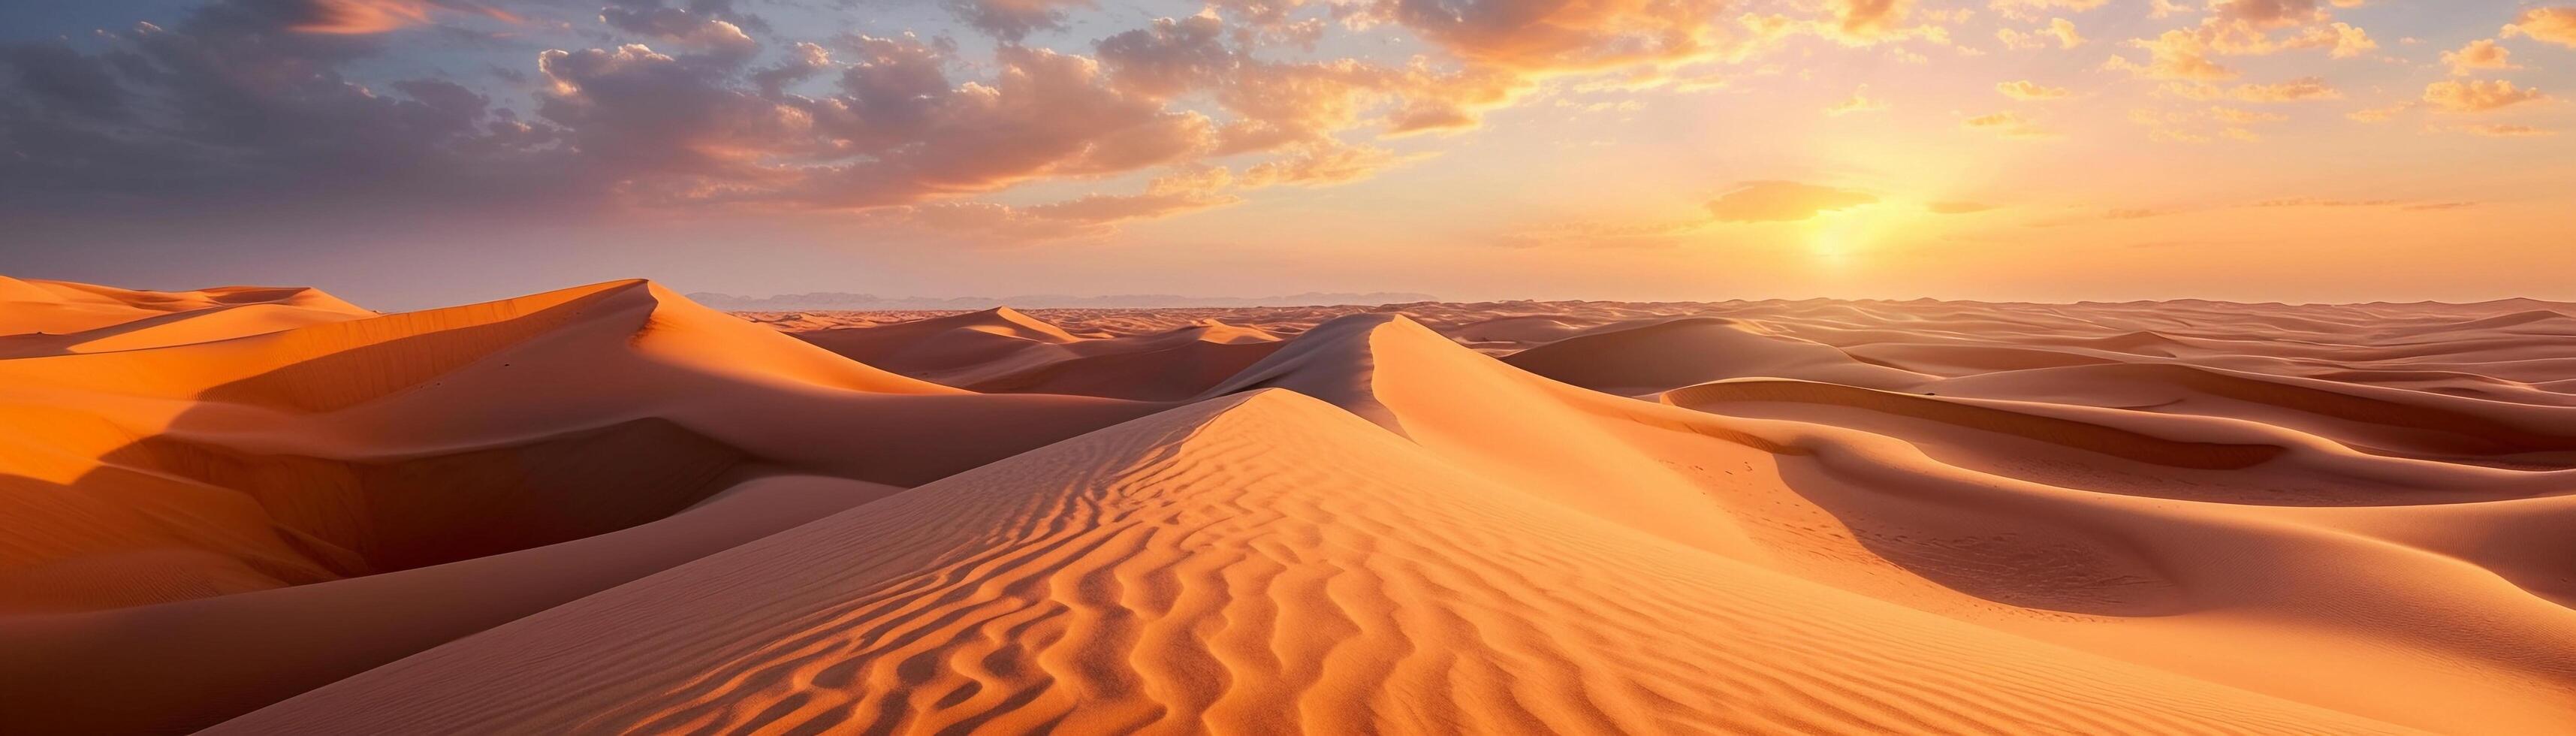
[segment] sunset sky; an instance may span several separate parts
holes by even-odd
[[[318,286],[377,309],[426,307],[627,276],[740,295],[842,290],[894,296],[1163,293],[1250,296],[1315,291],[1418,291],[1453,299],[1945,298],[2055,301],[2198,297],[2262,302],[2576,297],[2576,5],[2416,0],[1212,0],[1206,3],[1019,0],[140,0],[0,5],[0,273],[165,289],[248,282]]]

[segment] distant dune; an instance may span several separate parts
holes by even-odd
[[[0,733],[1762,733],[2565,733],[2576,712],[2576,330],[2570,306],[2516,299],[2478,304],[2248,305],[2190,302],[2059,305],[1873,301],[1432,303],[1416,294],[1320,295],[1126,309],[1080,301],[898,303],[888,311],[834,311],[835,294],[744,301],[686,298],[643,280],[605,283],[481,304],[382,316],[313,290],[239,287],[168,293],[0,278]]]
[[[1399,292],[1333,293],[1314,292],[1266,297],[1198,297],[1163,294],[1081,296],[1040,294],[1005,297],[882,297],[871,294],[824,292],[757,297],[701,292],[687,294],[691,300],[712,308],[734,311],[874,310],[981,310],[1008,306],[1024,308],[1139,308],[1376,305],[1435,301],[1436,297],[1427,294]]]

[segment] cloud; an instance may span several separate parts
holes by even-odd
[[[2557,135],[2558,131],[2525,125],[2509,124],[2479,124],[2460,126],[2457,130],[2477,135],[2492,137],[2541,137]]]
[[[2072,49],[2084,43],[2086,39],[2078,33],[2073,23],[2063,18],[2053,18],[2046,26],[2026,32],[2008,28],[1997,29],[1996,36],[2006,47],[2017,49],[2046,47],[2052,39],[2060,49]]]
[[[2167,93],[2188,99],[2205,101],[2227,99],[2258,103],[2281,103],[2298,101],[2341,99],[2341,93],[2320,77],[2306,77],[2277,83],[2250,83],[2224,87],[2218,85],[2174,83],[2166,85],[2163,89]]]
[[[2238,72],[2212,59],[2213,50],[2205,38],[2192,30],[2178,29],[2164,32],[2154,39],[2131,40],[2129,45],[2149,51],[2148,60],[2142,64],[2120,56],[2114,56],[2104,63],[2104,69],[2127,71],[2140,78],[2152,79],[2210,81],[2230,79],[2238,76]]]
[[[1232,180],[1224,167],[1202,167],[1151,180],[1140,194],[1092,194],[1058,202],[1020,207],[988,202],[964,201],[936,202],[878,210],[867,215],[873,222],[989,241],[1027,242],[1098,237],[1114,233],[1118,223],[1161,218],[1240,203],[1241,198],[1224,192]]]
[[[1884,37],[1898,33],[1911,10],[1913,0],[1828,0],[1826,6],[1833,15],[1836,28],[1843,37],[1858,39],[1871,39]]]
[[[2027,101],[2063,99],[2072,95],[2066,88],[2050,87],[2026,80],[2018,80],[1996,84],[1997,91],[2013,99]]]
[[[1202,15],[1179,19],[1157,19],[1147,28],[1113,34],[1094,46],[1113,83],[1123,90],[1162,100],[1202,92],[1234,117],[1222,130],[1217,155],[1266,150],[1306,142],[1372,122],[1382,123],[1387,133],[1398,134],[1474,127],[1482,110],[1502,104],[1527,83],[1518,72],[1483,66],[1440,72],[1421,62],[1398,68],[1351,59],[1296,62],[1264,62],[1226,44],[1222,20]]]
[[[2500,109],[2527,102],[2547,99],[2547,95],[2536,89],[2518,88],[2512,82],[2503,80],[2487,81],[2468,80],[2435,82],[2426,87],[2421,100],[2437,109],[2458,113],[2481,113]]]
[[[1726,6],[1722,0],[1382,0],[1374,5],[1375,13],[1413,30],[1424,39],[1470,62],[1525,72],[1589,70],[1648,63],[1676,62],[1706,56],[1721,49],[1717,14]],[[1895,3],[1899,0],[1857,0],[1872,3]],[[1830,0],[1844,4],[1855,0]]]
[[[2576,48],[2576,7],[2548,7],[2527,9],[2517,17],[2515,22],[2502,28],[2501,33],[2505,36],[2525,36],[2535,40]]]
[[[2373,123],[2384,122],[2414,106],[2410,103],[2358,110],[2346,114],[2347,118],[2358,122]]]
[[[2233,79],[2240,73],[2213,58],[2221,56],[2260,56],[2301,49],[2327,49],[2330,59],[2354,58],[2379,47],[2364,29],[2332,20],[2332,15],[2315,0],[2212,0],[2210,14],[2194,27],[2167,30],[2152,39],[2134,39],[2128,45],[2148,51],[2146,62],[2115,56],[2105,62],[2104,69],[2129,72],[2137,78],[2210,82]],[[2360,0],[2331,0],[2333,7],[2355,7]]]
[[[1988,8],[2008,17],[2034,21],[2053,9],[2062,9],[2072,12],[2090,11],[2106,5],[2109,0],[1991,0]]]
[[[960,21],[999,40],[1017,43],[1036,31],[1064,29],[1067,21],[1063,9],[1073,7],[1093,7],[1091,0],[945,0],[945,4]]]
[[[763,44],[746,28],[763,25],[723,0],[611,0],[584,35],[626,42],[531,53],[536,73],[510,81],[531,94],[515,108],[472,84],[433,77],[364,83],[342,76],[342,68],[401,68],[366,61],[386,48],[384,35],[294,31],[325,16],[284,0],[222,0],[197,9],[180,24],[101,34],[106,50],[85,54],[64,43],[0,45],[0,136],[16,159],[0,173],[0,214],[79,206],[130,208],[148,202],[247,212],[277,201],[326,209],[347,201],[422,212],[443,202],[540,214],[594,212],[619,207],[920,212],[922,218],[985,216],[1001,230],[1031,224],[1095,231],[1123,218],[1075,214],[1122,211],[1146,218],[1220,204],[1213,198],[1162,188],[997,211],[964,200],[1034,182],[1206,170],[1214,157],[1251,156],[1230,188],[1347,183],[1414,159],[1365,142],[1368,138],[1466,128],[1530,83],[1520,72],[1486,66],[1440,66],[1421,57],[1399,67],[1348,59],[1277,62],[1250,57],[1215,16],[1166,19],[1100,40],[1092,57],[1007,43],[971,59],[945,38],[848,36],[788,44],[755,66]]]
[[[1829,107],[1825,111],[1827,115],[1838,116],[1849,114],[1886,110],[1889,104],[1885,100],[1867,97],[1867,84],[1858,86],[1850,97]]]
[[[1826,211],[1835,211],[1878,202],[1878,197],[1864,192],[1786,181],[1753,181],[1740,184],[1737,188],[1706,203],[1705,208],[1716,221],[1735,223],[1804,221]]]
[[[1195,88],[1215,86],[1241,65],[1239,58],[1224,44],[1223,21],[1209,16],[1193,16],[1180,19],[1158,18],[1146,28],[1126,31],[1102,39],[1095,44],[1096,54],[1120,87],[1153,96],[1171,97]]]
[[[2045,138],[2054,135],[2017,113],[2007,111],[1972,117],[1963,121],[1962,126],[1967,129],[1990,132],[2008,138]]]
[[[2457,51],[2445,52],[2441,55],[2442,62],[2450,67],[2450,73],[2455,76],[2468,76],[2480,70],[2508,70],[2521,68],[2510,61],[2510,51],[2491,39],[2480,39],[2472,41]]]
[[[14,72],[19,91],[41,105],[61,108],[81,117],[97,120],[123,120],[129,113],[127,92],[107,64],[60,44],[30,44],[0,47],[0,67]]]
[[[1343,183],[1360,179],[1417,157],[1404,157],[1386,149],[1369,146],[1350,146],[1326,139],[1302,145],[1287,155],[1253,165],[1246,170],[1241,183],[1248,188],[1287,184],[1312,186]]]
[[[704,52],[716,63],[729,64],[742,62],[757,51],[759,44],[733,23],[681,9],[665,7],[638,8],[612,6],[601,9],[600,20],[606,25],[628,33]]]
[[[2235,99],[2251,102],[2269,103],[2308,100],[2340,99],[2341,94],[2319,77],[2306,77],[2285,82],[2264,84],[2241,84],[2230,89],[2227,94]]]
[[[1926,210],[1936,214],[1952,215],[1978,213],[1998,209],[1994,206],[1980,202],[1968,201],[1939,201],[1926,204]]]
[[[0,140],[8,141],[13,164],[0,168],[0,213],[104,207],[130,211],[138,204],[180,202],[213,209],[267,196],[289,203],[368,196],[397,199],[506,201],[560,184],[560,166],[522,170],[513,162],[554,160],[551,130],[519,120],[479,93],[441,79],[401,79],[373,88],[342,76],[340,66],[377,53],[384,39],[374,34],[297,31],[323,21],[356,23],[349,17],[320,14],[323,4],[230,0],[200,6],[169,29],[147,23],[94,35],[101,51],[85,55],[59,43],[0,46]]]
[[[2325,11],[2317,0],[2212,0],[2210,7],[2214,18],[2245,23],[2258,27],[2272,27],[2320,22],[2326,18]],[[2360,6],[2363,0],[2330,0],[2326,4],[2345,8]]]
[[[2208,111],[2212,118],[2234,125],[2249,125],[2263,123],[2286,121],[2289,117],[2276,113],[2252,111],[2213,105]]]
[[[434,11],[462,12],[513,23],[519,22],[518,16],[487,4],[457,0],[293,0],[268,4],[283,12],[303,16],[286,24],[284,29],[292,32],[326,34],[376,34],[429,23]]]

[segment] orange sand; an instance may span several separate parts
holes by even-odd
[[[1940,302],[1508,303],[1309,308],[722,315],[646,282],[617,282],[428,312],[378,316],[313,290],[238,287],[172,294],[0,278],[0,658],[0,733],[67,733],[1064,732],[2565,733],[2576,705],[2576,307],[2520,300],[2468,305],[1998,304]]]

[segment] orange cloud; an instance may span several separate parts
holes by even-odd
[[[1827,5],[1833,13],[1836,25],[1843,36],[1853,38],[1878,38],[1896,32],[1911,10],[1912,0],[1830,0]]]
[[[2507,36],[2522,35],[2541,41],[2576,48],[2576,7],[2531,8],[2523,12],[2514,23],[2503,27],[2502,33]]]
[[[2031,121],[2014,112],[2001,112],[1968,118],[1963,122],[1963,127],[1973,130],[1988,131],[2007,138],[2038,138],[2051,137],[2051,133],[2041,128]]]
[[[1864,192],[1786,181],[1749,181],[1707,203],[1705,207],[1715,221],[1737,223],[1804,221],[1826,211],[1835,211],[1878,202],[1878,197]]]
[[[1001,241],[1040,241],[1104,236],[1113,233],[1120,222],[1161,218],[1239,203],[1242,198],[1223,192],[1232,182],[1227,170],[1219,166],[1190,169],[1151,181],[1141,194],[1091,194],[1065,201],[1022,207],[986,202],[936,202],[877,210],[868,216],[872,221],[946,234]]]
[[[2226,87],[2204,84],[2168,84],[2164,89],[2168,93],[2194,100],[2234,99],[2247,102],[2276,103],[2309,100],[2323,100],[2340,99],[2342,95],[2320,77],[2307,77],[2278,83],[2250,83]]]
[[[2491,39],[2478,39],[2455,51],[2442,53],[2441,60],[2450,66],[2451,74],[2458,76],[2467,76],[2479,70],[2507,70],[2521,68],[2510,62],[2510,51]]]
[[[2071,96],[2071,92],[2066,88],[2050,87],[2026,80],[2019,80],[2009,82],[1997,83],[1996,88],[2000,93],[2017,100],[2029,101],[2061,99]]]
[[[289,26],[287,30],[304,33],[347,35],[375,34],[428,23],[433,10],[468,12],[512,23],[519,22],[516,16],[500,9],[476,3],[456,2],[439,2],[435,0],[309,0],[306,9],[310,17],[303,22]]]
[[[2492,137],[2539,137],[2556,135],[2558,131],[2525,125],[2497,124],[2461,126],[2459,130],[2477,135]]]
[[[2471,81],[2440,81],[2429,85],[2422,96],[2423,101],[2443,110],[2460,113],[2480,113],[2547,98],[2547,95],[2536,89],[2518,88],[2509,81]]]
[[[2149,54],[2148,61],[2142,64],[2120,56],[2111,57],[2103,66],[2107,69],[2129,71],[2136,77],[2153,79],[2215,81],[2235,78],[2238,72],[2210,58],[2213,51],[2207,40],[2187,28],[2165,31],[2154,39],[2131,40],[2130,45],[2147,50]]]
[[[1678,61],[1709,54],[1721,39],[1713,19],[1724,6],[1723,0],[1468,0],[1448,2],[1421,0],[1388,0],[1378,6],[1383,15],[1458,56],[1477,63],[1523,71],[1589,70],[1645,63]],[[1834,0],[1838,2],[1900,2],[1906,0]]]

